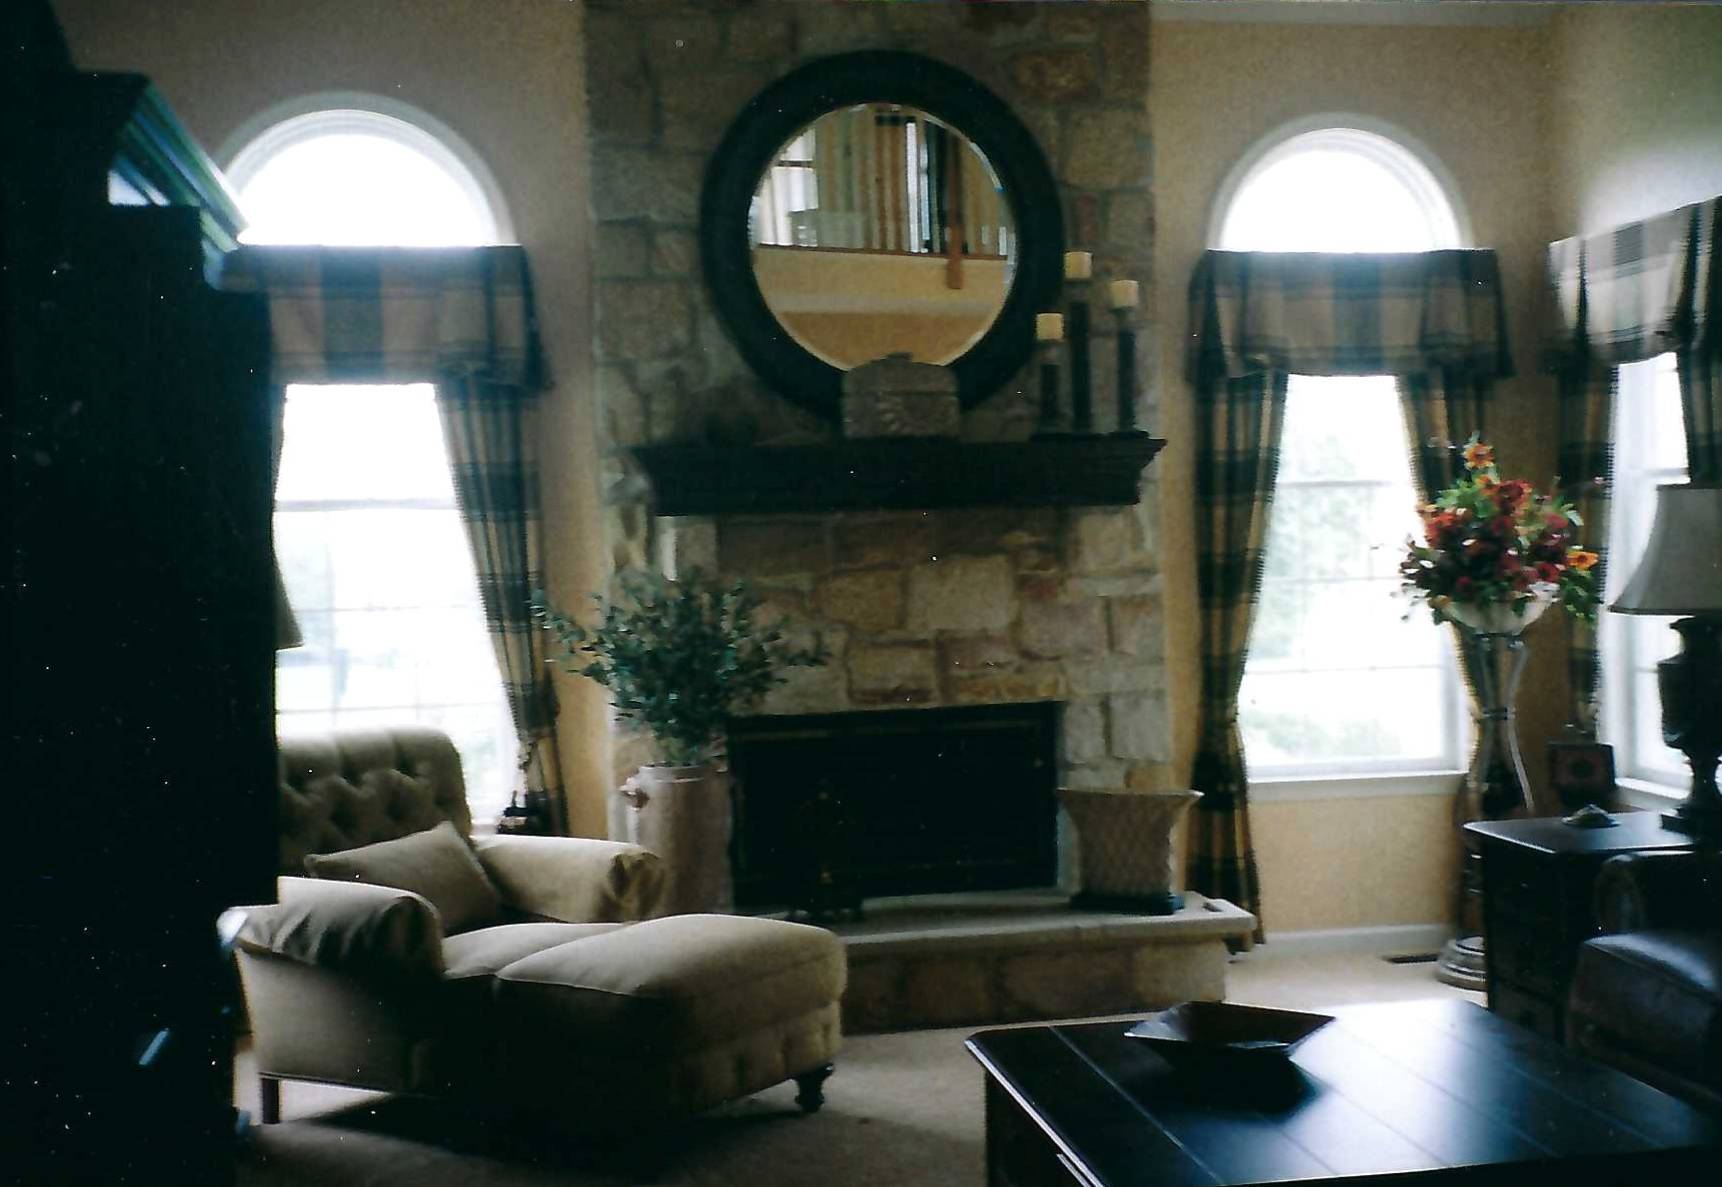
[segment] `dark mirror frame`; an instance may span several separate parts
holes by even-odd
[[[993,325],[949,367],[956,374],[961,405],[967,409],[992,395],[1027,362],[1034,345],[1034,314],[1056,307],[1062,279],[1063,225],[1059,192],[1041,149],[1029,131],[1003,102],[966,73],[919,55],[892,51],[862,51],[815,60],[778,80],[755,97],[737,117],[707,167],[701,199],[700,242],[704,274],[714,305],[744,359],[769,386],[791,401],[828,420],[838,420],[843,371],[812,354],[791,336],[768,307],[754,273],[747,217],[760,178],[785,143],[820,116],[858,103],[886,102],[919,108],[964,134],[992,164],[1010,207],[1019,245],[1011,287]]]

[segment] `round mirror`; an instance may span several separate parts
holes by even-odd
[[[826,112],[782,145],[758,182],[748,219],[755,278],[770,312],[796,342],[824,362],[844,370],[897,352],[923,363],[948,364],[964,355],[996,321],[1012,283],[1016,236],[1011,210],[996,172],[984,154],[961,131],[918,108],[875,101]]]
[[[842,376],[855,366],[895,354],[951,367],[964,407],[992,394],[1026,363],[1033,348],[1033,316],[1057,302],[1063,244],[1059,192],[1038,146],[1014,114],[974,79],[948,66],[911,54],[870,50],[814,61],[779,80],[746,105],[708,165],[701,210],[701,255],[715,310],[750,366],[783,396],[832,420],[838,417]]]

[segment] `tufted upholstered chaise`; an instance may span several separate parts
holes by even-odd
[[[638,846],[578,838],[472,836],[459,756],[446,736],[427,728],[403,728],[282,741],[278,903],[234,910],[237,957],[251,1019],[266,1122],[278,1119],[280,1080],[304,1079],[386,1091],[464,1096],[537,1108],[585,1124],[684,1115],[794,1078],[803,1109],[816,1109],[839,1042],[838,1003],[846,978],[842,947],[822,929],[762,919],[712,915],[656,917],[665,894],[664,863]],[[423,834],[449,821],[468,841],[502,905],[502,919],[447,935],[436,907],[420,895],[380,885],[299,877],[307,857]]]

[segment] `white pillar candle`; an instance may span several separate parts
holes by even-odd
[[[1061,313],[1041,313],[1036,315],[1035,328],[1036,340],[1044,342],[1062,341],[1064,334],[1064,319]]]
[[[1139,283],[1134,280],[1121,279],[1112,281],[1109,287],[1111,309],[1119,310],[1137,307],[1139,300]]]
[[[1092,275],[1092,253],[1080,251],[1065,252],[1064,259],[1064,276],[1066,280],[1089,280]]]

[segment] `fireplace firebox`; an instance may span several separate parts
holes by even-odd
[[[736,905],[743,909],[787,908],[819,918],[858,908],[862,898],[1047,886],[1057,881],[1056,808],[1058,703],[1040,703],[742,718],[730,725],[730,765],[736,779],[736,820],[732,851]]]

